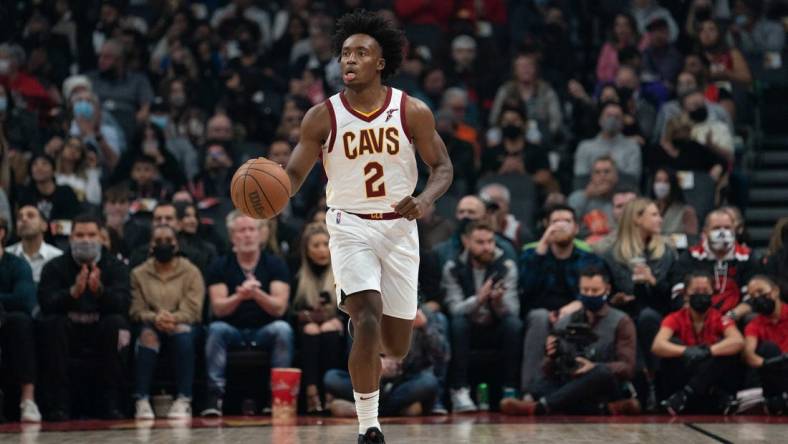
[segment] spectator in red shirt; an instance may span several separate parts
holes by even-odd
[[[731,394],[736,394],[737,384],[741,378],[735,377],[739,373],[738,356],[743,346],[743,339],[734,322],[712,306],[713,284],[712,276],[702,271],[695,271],[686,276],[684,288],[685,307],[668,315],[663,321],[652,346],[652,352],[662,359],[663,392],[673,394],[662,402],[662,406],[672,415],[677,415],[688,407],[690,403],[700,406],[708,405],[708,396],[715,392],[723,408],[731,403]]]
[[[691,247],[680,256],[678,264],[671,278],[673,297],[680,295],[683,288],[683,273],[690,271],[703,271],[713,276],[713,286],[712,307],[736,321],[752,312],[749,304],[744,302],[747,298],[747,283],[758,267],[751,249],[735,241],[735,221],[729,212],[719,209],[709,213],[706,217],[701,242]]]
[[[788,354],[788,307],[780,297],[780,287],[770,278],[763,275],[756,275],[750,281],[748,286],[752,299],[752,310],[759,314],[745,327],[745,346],[743,354],[746,363],[750,366],[759,370],[763,391],[763,395],[766,400],[767,412],[771,414],[784,414],[788,409],[788,364],[786,364]]]

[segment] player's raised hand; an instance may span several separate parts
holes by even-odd
[[[417,197],[407,196],[399,202],[391,205],[397,213],[409,220],[413,220],[422,217],[429,204],[424,202]]]

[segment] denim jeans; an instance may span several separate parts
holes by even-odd
[[[152,331],[158,338],[159,344],[165,344],[170,353],[175,353],[176,392],[178,396],[191,399],[194,375],[195,355],[195,344],[196,326],[184,324],[178,324],[175,333],[169,334],[158,331],[151,325],[143,325],[140,329],[140,338],[145,331]],[[153,376],[160,347],[154,348],[143,345],[138,337],[135,347],[135,383],[134,398],[139,399],[145,399],[149,397],[151,382]]]
[[[271,364],[273,368],[291,366],[294,350],[294,336],[293,331],[289,324],[282,320],[277,320],[257,329],[239,329],[225,322],[219,321],[212,322],[208,329],[206,344],[206,361],[209,390],[223,395],[226,383],[225,373],[228,347],[249,346],[260,348],[269,351],[271,358]]]
[[[392,388],[388,391],[381,389],[380,404],[380,410],[381,416],[396,416],[404,409],[414,403],[419,402],[423,404],[425,409],[429,409],[436,399],[440,384],[434,374],[434,370],[430,367],[414,374],[404,375],[396,380]],[[324,375],[324,383],[325,391],[335,397],[354,402],[353,389],[349,372],[337,369],[331,369]]]
[[[489,325],[481,325],[473,323],[467,315],[456,315],[451,318],[451,346],[453,355],[451,360],[452,376],[452,388],[460,388],[468,385],[468,371],[471,349],[476,348],[486,348],[499,350],[501,359],[500,366],[501,381],[504,386],[514,387],[518,386],[518,377],[521,361],[520,355],[522,344],[522,322],[516,315],[508,315]]]

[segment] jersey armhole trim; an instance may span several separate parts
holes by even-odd
[[[335,113],[330,99],[326,99],[324,103],[325,103],[329,114],[331,130],[328,143],[327,153],[331,153],[336,139],[337,123]]]
[[[401,93],[400,108],[401,124],[406,136],[409,141],[412,141],[411,133],[408,126],[407,121],[407,100],[408,96],[403,90]]]

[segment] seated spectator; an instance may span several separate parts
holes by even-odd
[[[613,230],[612,222],[613,220],[611,199],[619,180],[617,167],[615,162],[610,156],[603,156],[593,161],[590,179],[584,189],[580,189],[573,192],[568,199],[569,206],[573,208],[579,220],[581,237],[594,236],[604,236]]]
[[[131,290],[132,300],[129,314],[131,321],[137,324],[138,336],[135,348],[135,379],[134,396],[136,400],[135,419],[155,419],[154,414],[148,399],[161,343],[166,341],[166,346],[174,356],[177,397],[166,416],[171,419],[191,418],[191,405],[195,360],[195,333],[201,321],[205,287],[201,273],[188,259],[179,256],[177,233],[168,225],[154,226],[149,248],[151,257],[142,264],[134,268],[131,273]]]
[[[199,159],[201,163],[201,171],[189,185],[189,189],[198,200],[203,200],[207,198],[220,199],[227,199],[230,191],[230,184],[234,171],[234,163],[232,159],[232,154],[229,149],[225,144],[216,142],[208,142],[200,153]]]
[[[631,319],[624,313],[606,304],[611,290],[609,278],[603,267],[592,267],[581,269],[578,289],[578,298],[583,308],[560,319],[547,339],[545,347],[545,358],[543,374],[531,387],[531,391],[523,400],[508,398],[501,401],[501,411],[506,414],[523,415],[540,415],[552,413],[600,413],[599,404],[607,403],[605,411],[614,414],[629,412],[638,413],[641,407],[635,398],[624,399],[623,386],[634,376],[636,347],[635,329]],[[571,331],[573,325],[586,324],[594,338],[579,355],[567,355],[559,350],[558,342],[567,340],[558,338],[555,334],[561,331]]]
[[[725,123],[709,119],[709,115],[703,94],[697,90],[692,90],[681,97],[682,114],[670,120],[666,126],[665,135],[660,144],[661,148],[652,151],[652,161],[659,166],[664,166],[680,170],[698,170],[707,171],[715,180],[719,180],[722,175],[733,161],[734,151],[732,135]]]
[[[56,247],[45,242],[44,235],[48,231],[48,226],[37,207],[30,205],[19,207],[17,214],[16,227],[16,234],[20,239],[20,241],[6,248],[6,252],[24,259],[32,269],[33,280],[35,284],[39,283],[42,269],[47,262],[63,254],[63,251]]]
[[[765,10],[768,3],[771,8],[776,4],[759,0],[735,0],[733,7],[735,18],[729,29],[730,36],[736,46],[744,53],[748,55],[766,55],[764,62],[764,67],[772,67],[768,60],[768,53],[782,53],[785,43],[785,29],[779,21],[768,16]]]
[[[444,110],[435,113],[436,125],[436,130],[446,146],[449,155],[453,162],[456,172],[453,183],[448,192],[453,194],[462,195],[473,193],[476,188],[477,176],[482,173],[477,171],[479,159],[475,157],[481,153],[474,152],[474,145],[455,137],[457,130],[457,121],[451,112]],[[418,164],[419,174],[419,184],[416,189],[426,183],[430,172],[425,163],[421,162]]]
[[[589,169],[597,159],[607,155],[614,160],[619,173],[623,175],[622,180],[626,180],[634,184],[639,184],[642,167],[641,150],[637,143],[621,134],[623,126],[623,111],[620,104],[613,102],[609,102],[602,105],[599,116],[600,132],[595,139],[581,141],[575,153],[574,167],[573,171],[577,182],[575,186],[579,187],[584,186],[583,180],[587,178],[591,173]]]
[[[525,319],[525,331],[523,349],[523,360],[521,374],[521,388],[524,393],[530,393],[532,385],[541,374],[541,366],[544,355],[544,346],[552,324],[581,308],[581,303],[576,299],[575,294],[579,279],[579,271],[590,266],[601,267],[604,263],[591,252],[587,244],[574,238],[579,231],[573,208],[563,205],[554,205],[548,209],[545,218],[545,231],[539,241],[526,245],[520,258],[519,278],[521,317]]]
[[[216,250],[210,243],[197,239],[192,235],[182,235],[181,217],[178,216],[178,208],[175,204],[168,202],[161,202],[153,209],[152,226],[165,225],[170,226],[178,234],[179,251],[204,274],[205,274],[216,255]],[[150,248],[145,244],[149,241],[145,239],[138,239],[138,247],[132,251],[129,262],[131,267],[135,267],[141,264],[147,260],[150,254]],[[145,237],[149,239],[147,232]]]
[[[735,239],[733,218],[729,213],[721,210],[715,210],[707,215],[701,240],[681,255],[672,280],[674,299],[683,289],[684,281],[679,275],[691,271],[703,271],[713,276],[713,290],[712,303],[715,308],[734,320],[738,320],[751,312],[751,306],[743,302],[747,295],[747,282],[757,270],[757,264],[750,249],[737,243]]]
[[[53,104],[49,93],[37,77],[31,73],[27,72],[27,63],[25,51],[19,44],[5,42],[0,45],[0,61],[3,68],[0,72],[0,82],[16,99],[20,106],[30,112],[38,115],[47,113]]]
[[[753,79],[746,60],[738,48],[728,46],[720,30],[720,25],[713,19],[709,17],[701,21],[698,26],[698,42],[703,53],[710,62],[710,79],[720,88],[732,91],[734,86],[748,88]]]
[[[479,195],[486,204],[488,213],[492,216],[492,220],[497,234],[510,241],[514,247],[515,251],[519,251],[525,241],[530,240],[531,235],[525,224],[518,220],[514,215],[509,212],[511,199],[510,190],[505,186],[497,183],[493,183],[485,186],[481,189]]]
[[[663,104],[658,113],[654,133],[650,142],[657,144],[665,134],[667,122],[676,117],[682,114],[682,107],[679,98],[694,90],[704,90],[696,75],[686,70],[684,70],[678,74],[675,89],[677,98],[671,100]],[[713,121],[720,121],[726,124],[733,135],[733,120],[724,107],[707,99],[705,101],[709,114],[708,118]]]
[[[621,12],[615,15],[611,32],[608,41],[605,42],[600,51],[596,65],[596,76],[597,82],[601,84],[614,82],[619,65],[618,51],[626,47],[637,45],[639,40],[637,24],[633,16],[627,13]]]
[[[33,157],[30,163],[30,170],[31,184],[18,190],[16,202],[18,206],[30,205],[38,208],[45,220],[55,222],[72,219],[79,211],[80,207],[79,201],[70,186],[57,185],[55,179],[55,163],[48,155],[40,154]]]
[[[146,122],[135,134],[129,149],[120,158],[118,165],[109,181],[112,185],[119,183],[130,178],[134,181],[140,181],[133,176],[134,164],[141,158],[151,159],[161,176],[153,178],[161,182],[164,188],[179,188],[186,184],[186,179],[181,165],[176,157],[167,149],[164,132],[157,126],[150,122]]]
[[[522,175],[528,174],[536,184],[548,192],[560,190],[558,184],[551,171],[546,149],[529,139],[526,135],[527,121],[523,112],[520,108],[507,106],[501,110],[498,125],[501,129],[503,137],[500,144],[485,149],[482,154],[480,176],[489,175],[517,174]]]
[[[126,135],[111,115],[106,117],[95,94],[87,87],[73,92],[68,101],[73,118],[68,127],[68,134],[79,139],[88,148],[95,152],[99,160],[99,164],[105,167],[105,172],[109,173],[115,169],[122,154],[127,151]]]
[[[502,251],[496,247],[493,227],[483,222],[472,222],[465,227],[462,238],[464,249],[456,258],[447,262],[443,269],[442,285],[446,290],[445,301],[447,310],[451,317],[452,381],[452,408],[455,413],[476,411],[477,407],[471,399],[467,376],[471,349],[481,347],[499,349],[502,362],[502,385],[513,389],[516,385],[522,334],[522,322],[519,318],[519,302],[517,292],[517,269],[513,260],[505,258]]]
[[[88,215],[80,215],[74,219],[70,239],[70,247],[67,253],[48,262],[43,268],[38,289],[38,299],[42,314],[42,347],[44,351],[44,379],[53,401],[49,411],[49,419],[55,421],[68,419],[70,410],[69,355],[88,349],[98,355],[101,363],[100,372],[94,379],[101,391],[104,416],[109,419],[120,419],[124,417],[120,405],[120,392],[124,379],[123,357],[129,343],[129,332],[126,318],[130,302],[129,285],[129,273],[127,267],[101,248],[100,235],[101,223],[99,219]]]
[[[430,411],[430,407],[435,403],[440,389],[438,380],[433,371],[433,367],[449,357],[438,324],[433,315],[429,315],[420,309],[414,321],[410,350],[404,360],[400,361],[385,356],[381,357],[382,376],[379,407],[381,416],[417,416]],[[332,369],[325,374],[323,381],[326,390],[327,398],[333,398],[327,405],[333,416],[348,417],[356,417],[356,412],[352,400],[354,399],[350,375],[346,370]]]
[[[41,422],[41,415],[35,401],[34,393],[37,369],[36,364],[33,321],[31,316],[36,303],[34,282],[30,266],[21,258],[3,251],[3,247],[8,234],[8,222],[0,217],[0,300],[3,310],[3,321],[0,327],[0,348],[2,346],[4,366],[10,369],[10,375],[14,384],[19,384],[21,388],[20,417],[21,422]]]
[[[449,239],[455,231],[455,227],[451,220],[442,216],[436,212],[435,205],[433,204],[426,208],[421,218],[417,220],[418,224],[420,247],[429,251],[439,244]]]
[[[292,307],[296,315],[301,354],[301,364],[303,371],[303,383],[306,389],[307,413],[314,413],[322,411],[322,404],[319,390],[325,371],[342,366],[344,322],[338,317],[335,283],[328,246],[329,235],[324,223],[312,223],[306,226],[301,237],[301,265],[292,284],[295,289]]]
[[[262,222],[241,214],[237,210],[226,217],[234,253],[215,259],[206,275],[206,281],[211,307],[215,320],[209,326],[205,348],[208,383],[208,399],[201,416],[221,416],[226,381],[225,376],[228,348],[240,346],[255,346],[267,350],[270,354],[272,367],[291,367],[293,354],[293,333],[289,324],[282,319],[287,311],[290,290],[288,270],[285,263],[277,257],[260,249]]]
[[[522,53],[515,56],[512,61],[512,75],[511,79],[499,87],[491,108],[489,118],[489,126],[495,126],[502,118],[503,110],[507,107],[517,107],[523,104],[528,113],[527,118],[537,123],[539,131],[543,137],[535,143],[542,143],[546,146],[552,146],[559,135],[561,129],[562,119],[561,104],[557,94],[549,84],[540,78],[539,53]]]
[[[101,171],[95,164],[95,152],[89,153],[82,141],[76,137],[68,137],[65,142],[63,147],[56,159],[55,179],[57,184],[70,186],[80,202],[86,202],[98,206],[101,202]]]
[[[619,225],[626,206],[632,201],[639,197],[635,187],[619,186],[614,191],[611,199],[613,208],[612,210],[613,220],[615,224],[615,228],[602,238],[596,237],[585,239],[591,246],[595,254],[602,256],[612,248],[617,238]]]
[[[665,20],[668,33],[667,37],[669,42],[675,42],[679,35],[679,28],[669,10],[659,5],[659,2],[655,0],[636,0],[631,3],[631,13],[637,23],[638,30],[641,34],[645,34],[649,24],[653,23],[657,19]]]
[[[4,156],[10,150],[25,152],[29,152],[40,147],[40,132],[37,126],[37,115],[24,108],[24,104],[17,106],[14,96],[18,97],[14,91],[9,89],[4,83],[0,82],[0,137],[3,141]],[[26,158],[20,156],[15,159],[14,166],[16,183],[21,183],[25,176],[24,168]],[[8,189],[10,177],[2,177],[2,187]]]
[[[119,255],[124,258],[129,258],[132,249],[141,244],[146,243],[150,226],[138,218],[132,218],[130,214],[130,191],[121,184],[105,189],[102,208],[105,225],[113,247],[111,253],[115,256]]]
[[[665,168],[657,168],[651,181],[651,189],[649,194],[657,206],[662,219],[662,234],[668,236],[674,248],[685,249],[690,245],[695,243],[699,234],[697,214],[694,208],[686,203],[683,192],[679,184],[675,171]]]
[[[444,92],[439,111],[447,111],[452,114],[455,124],[454,137],[460,140],[470,144],[474,147],[475,158],[479,159],[480,154],[479,135],[477,129],[466,121],[466,117],[469,104],[468,93],[463,89],[456,87],[450,87]]]
[[[466,195],[457,204],[455,215],[457,226],[455,233],[450,238],[434,247],[434,251],[437,253],[441,270],[446,262],[457,257],[463,249],[462,236],[465,226],[472,221],[479,221],[486,218],[486,208],[485,204],[478,196],[472,195]],[[516,257],[516,253],[511,243],[501,236],[495,234],[495,240],[496,246],[502,250],[505,257],[514,260]]]
[[[653,342],[652,352],[661,359],[661,369],[665,394],[671,394],[660,403],[671,415],[676,416],[689,408],[708,405],[708,396],[714,394],[718,398],[713,400],[722,410],[728,405],[738,389],[741,373],[739,369],[739,354],[744,344],[741,334],[732,320],[715,307],[712,296],[714,289],[712,276],[704,271],[692,271],[685,277],[683,293],[684,307],[666,316]]]
[[[750,241],[745,222],[742,212],[738,207],[730,205],[726,205],[719,208],[729,213],[734,221],[734,230],[736,241],[743,246],[749,247],[748,242]]]
[[[766,254],[762,261],[763,271],[780,286],[781,294],[788,295],[788,217],[783,217],[776,223],[771,236]]]
[[[132,205],[131,209],[133,213],[142,212],[148,212],[160,200],[166,200],[172,193],[172,189],[170,183],[163,178],[159,169],[155,158],[145,155],[140,155],[132,161],[128,180],[115,184],[126,188],[130,190],[131,194]]]
[[[175,159],[180,168],[185,181],[191,180],[198,173],[199,169],[196,150],[188,138],[178,134],[176,126],[168,112],[167,103],[160,97],[155,97],[151,106],[151,113],[149,119],[150,124],[160,130],[163,136],[164,142],[163,146]]]
[[[745,344],[743,354],[745,361],[749,366],[758,369],[768,414],[784,414],[788,409],[788,368],[785,357],[788,352],[788,307],[782,299],[780,289],[772,279],[763,275],[756,275],[750,281],[748,287],[752,297],[753,310],[758,314],[745,328]]]
[[[201,226],[197,207],[194,203],[182,202],[173,202],[175,210],[177,222],[175,226],[178,236],[178,241],[181,251],[188,251],[190,256],[186,257],[204,273],[213,260],[217,255],[217,248],[211,241],[210,232],[200,230]]]
[[[650,139],[653,133],[657,113],[656,108],[668,99],[668,92],[661,82],[645,82],[641,80],[637,67],[622,63],[616,75],[615,85],[619,93],[620,100],[626,111],[635,117],[639,134],[646,140]],[[635,102],[627,106],[631,100]],[[635,55],[640,55],[635,51]]]
[[[672,89],[672,84],[683,64],[683,56],[671,42],[670,38],[668,21],[663,17],[651,17],[646,26],[648,33],[648,45],[643,51],[643,71],[656,80],[660,81],[667,87]]]

